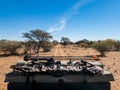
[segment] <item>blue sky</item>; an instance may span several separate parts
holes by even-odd
[[[48,32],[52,35],[54,40],[60,40],[62,36],[63,37],[67,37],[71,39],[73,41],[77,41],[82,39],[95,40],[101,40],[110,38],[118,40],[120,40],[120,0],[0,0],[0,39],[19,40],[24,40],[26,39],[22,37],[22,33],[37,29],[44,30]]]

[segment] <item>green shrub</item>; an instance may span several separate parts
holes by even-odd
[[[13,55],[18,54],[18,52],[16,50],[21,47],[21,43],[17,41],[11,41],[8,40],[4,41],[0,41],[0,50],[4,52],[4,54],[8,54]]]
[[[101,56],[105,56],[105,52],[110,51],[112,50],[114,46],[114,42],[113,42],[110,40],[105,40],[98,42],[94,42],[92,46],[92,47],[100,52]]]
[[[43,42],[41,47],[43,48],[44,52],[48,52],[52,50],[50,49],[52,49],[54,45],[50,42],[46,42],[48,41],[44,42]]]

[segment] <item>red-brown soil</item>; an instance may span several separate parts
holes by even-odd
[[[47,56],[51,55],[54,56],[52,55],[57,56],[89,56],[98,55],[100,54],[96,51],[90,48],[86,49],[82,48],[79,48],[75,46],[67,46],[66,48],[60,45],[59,45],[55,47],[50,51],[52,52],[42,52],[41,50],[40,55],[41,56]],[[99,62],[100,61],[104,63],[106,67],[108,67],[113,74],[115,79],[115,81],[110,82],[111,84],[111,90],[120,90],[120,68],[119,70],[120,66],[120,52],[108,52],[110,53],[106,53],[106,57],[104,57],[100,58]],[[16,56],[9,56],[7,57],[0,57],[0,90],[7,90],[7,83],[4,82],[5,76],[5,74],[11,71],[10,66],[16,63],[17,61],[22,60],[23,57],[21,56],[22,57]]]

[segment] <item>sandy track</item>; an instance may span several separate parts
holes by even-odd
[[[65,54],[61,48],[63,47],[59,44],[54,48],[56,48],[54,52],[53,56],[65,56]]]

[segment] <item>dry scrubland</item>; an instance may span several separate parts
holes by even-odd
[[[115,81],[111,82],[111,90],[120,90],[120,68],[119,70],[120,66],[120,52],[108,52],[110,53],[106,53],[106,57],[99,58],[102,60],[98,60],[104,63],[110,70],[113,74],[115,79]],[[54,47],[51,51],[52,52],[45,53],[44,51],[43,53],[41,49],[40,54],[41,55],[53,55],[57,56],[57,55],[59,56],[61,55],[64,56],[62,55],[67,56],[83,56],[94,55],[98,55],[100,54],[96,51],[90,48],[87,49],[75,47],[76,46],[67,46],[65,49],[64,47],[59,45],[59,46]],[[7,90],[7,83],[4,83],[5,74],[10,71],[12,70],[9,68],[11,64],[12,65],[15,64],[17,61],[22,59],[24,57],[20,56],[22,57],[16,56],[10,56],[6,57],[0,57],[0,90]]]

